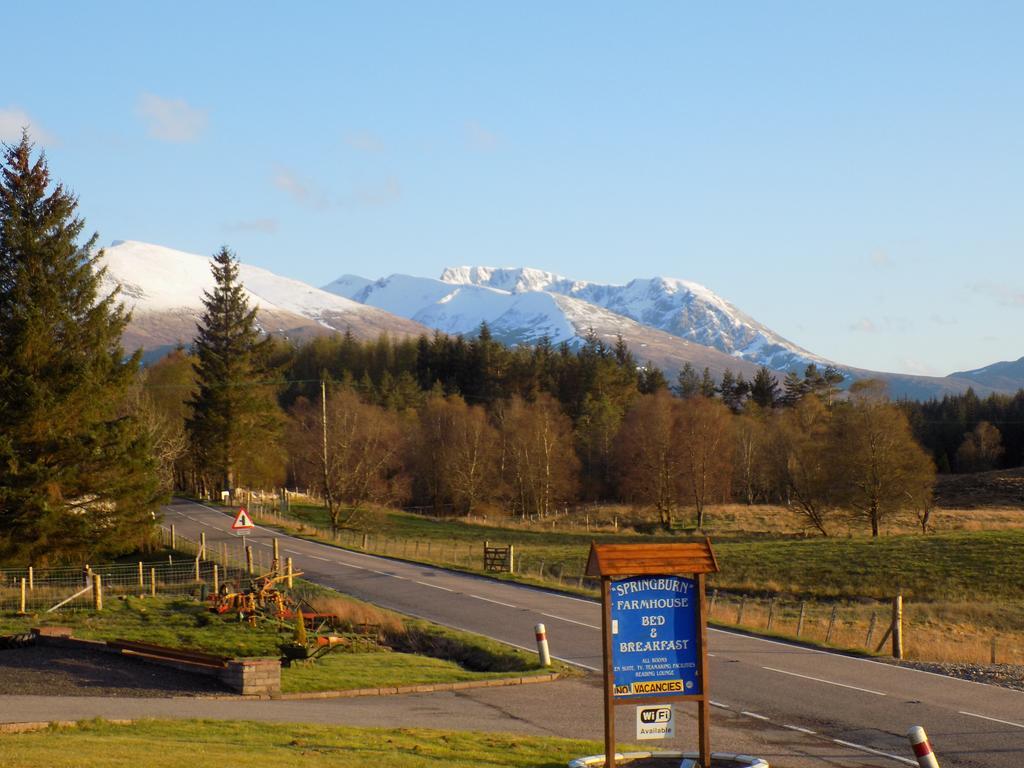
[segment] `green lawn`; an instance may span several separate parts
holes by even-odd
[[[726,589],[765,592],[789,592],[809,597],[884,598],[902,590],[907,598],[930,601],[953,601],[1024,596],[1024,570],[1018,566],[1024,558],[1024,529],[983,531],[950,531],[926,535],[906,534],[871,537],[831,537],[725,532],[711,536],[722,572],[709,580],[712,586]],[[548,580],[561,573],[567,586],[574,586],[585,565],[591,541],[663,542],[691,538],[660,533],[654,535],[594,533],[582,531],[534,531],[467,524],[461,521],[430,518],[398,511],[373,510],[362,518],[371,537],[371,549],[412,559],[443,563],[447,558],[446,541],[456,546],[482,545],[485,538],[496,544],[515,543],[521,576],[535,579],[542,567]],[[309,522],[324,523],[326,512],[315,508],[299,508]],[[413,542],[436,542],[428,554],[426,545],[412,547]],[[353,532],[347,542],[360,542]]]
[[[0,764],[8,768],[36,768],[41,765],[51,768],[118,768],[142,766],[149,768],[214,768],[258,766],[292,767],[401,768],[563,768],[570,759],[604,751],[596,742],[474,733],[400,729],[362,729],[315,725],[193,720],[189,721],[142,721],[133,725],[116,725],[95,720],[70,728],[52,728],[44,731],[0,736]]]
[[[357,641],[355,651],[340,648],[312,663],[297,663],[282,670],[282,687],[285,692],[306,692],[458,682],[551,672],[539,667],[536,655],[471,634],[441,627],[419,620],[404,620],[396,614],[371,607],[318,586],[302,582],[299,588],[305,597],[330,595],[332,610],[352,610],[354,616],[405,628],[406,632],[392,632],[388,642],[398,650]],[[30,616],[0,615],[0,635],[26,632],[32,627],[48,625],[70,626],[75,637],[98,640],[126,639],[235,657],[280,655],[279,644],[293,639],[293,626],[262,622],[255,627],[208,611],[206,606],[189,597],[132,598],[107,600],[103,612],[78,611]],[[572,675],[572,671],[558,662],[553,671]]]
[[[286,693],[343,690],[447,683],[508,677],[510,672],[471,672],[454,662],[408,653],[363,653],[333,652],[312,664],[298,663],[282,670],[282,691]]]

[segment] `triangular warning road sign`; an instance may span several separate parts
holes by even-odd
[[[253,521],[244,508],[241,507],[231,526],[232,530],[251,530],[255,527]]]

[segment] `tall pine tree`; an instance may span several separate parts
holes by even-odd
[[[204,313],[200,319],[193,349],[196,359],[197,390],[189,404],[191,413],[186,423],[196,475],[196,490],[204,495],[236,488],[242,482],[257,483],[274,470],[274,456],[268,456],[267,447],[276,445],[281,426],[280,413],[275,401],[273,387],[267,382],[266,359],[269,337],[262,337],[256,323],[257,308],[250,306],[240,279],[237,259],[226,246],[213,256],[211,268],[215,281],[214,290],[203,294]]]
[[[111,555],[136,547],[150,533],[158,491],[157,473],[146,432],[131,413],[127,394],[139,370],[139,354],[126,358],[119,341],[129,318],[115,291],[101,296],[102,269],[97,265],[102,253],[93,253],[97,235],[79,243],[85,222],[76,215],[77,199],[60,184],[52,186],[45,155],[33,160],[33,145],[25,133],[18,145],[4,145],[0,176],[0,558],[37,564],[56,561],[79,561]]]

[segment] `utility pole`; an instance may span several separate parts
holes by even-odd
[[[330,471],[328,461],[328,433],[326,399],[326,381],[321,377],[322,444],[322,459],[324,499],[327,503],[328,509],[332,519],[332,531],[334,528],[334,505],[331,491],[330,476]]]

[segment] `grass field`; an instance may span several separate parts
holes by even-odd
[[[286,692],[306,692],[458,682],[551,672],[539,667],[536,656],[472,634],[439,627],[419,620],[407,620],[394,614],[310,585],[303,585],[304,597],[354,623],[369,623],[380,626],[386,640],[379,644],[355,638],[350,649],[339,649],[313,663],[297,663],[282,669],[282,689]],[[73,611],[35,616],[0,615],[0,635],[27,632],[31,627],[47,625],[71,626],[75,637],[98,640],[125,639],[191,649],[230,657],[279,656],[279,644],[293,639],[294,626],[264,621],[254,627],[210,612],[205,605],[190,597],[131,598],[107,601],[103,611]],[[559,663],[556,670],[568,674],[568,668]]]
[[[996,638],[999,660],[1024,662],[1024,544],[1024,509],[1002,507],[934,511],[930,533],[922,535],[913,518],[894,522],[875,540],[852,521],[836,520],[828,538],[810,533],[799,515],[783,507],[724,505],[710,509],[707,533],[712,539],[722,572],[709,578],[709,587],[723,592],[722,607],[715,620],[735,626],[740,595],[748,595],[748,610],[740,625],[765,632],[769,600],[775,597],[779,611],[773,618],[772,632],[794,635],[799,602],[806,602],[816,621],[808,621],[802,639],[824,643],[833,607],[838,613],[829,644],[845,647],[874,647],[884,631],[889,598],[900,592],[906,600],[907,653],[914,658],[957,661],[989,661],[991,641]],[[373,509],[361,514],[358,531],[342,531],[335,543],[380,554],[472,570],[481,569],[483,541],[517,546],[517,579],[596,594],[592,585],[581,579],[591,541],[678,541],[694,534],[681,528],[676,536],[660,532],[643,513],[613,505],[530,523],[493,515],[469,519],[433,518],[390,509]],[[326,512],[313,506],[292,506],[293,519],[267,518],[267,522],[311,538],[325,538]],[[873,613],[878,631],[869,633]]]
[[[124,726],[95,720],[72,727],[54,727],[43,731],[0,736],[0,764],[8,768],[36,768],[42,764],[51,768],[116,768],[143,766],[150,768],[222,768],[272,765],[278,768],[309,766],[360,768],[483,768],[490,766],[506,768],[563,768],[570,759],[604,751],[596,742],[472,733],[398,729],[357,729],[344,727],[193,720],[176,722],[146,721]]]

